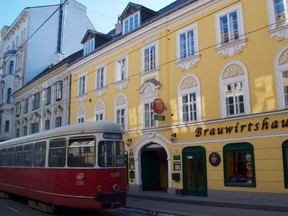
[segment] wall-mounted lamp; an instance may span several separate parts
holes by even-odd
[[[130,139],[127,139],[126,143],[128,147],[130,147],[132,143],[132,138],[128,138]]]
[[[171,136],[171,138],[170,138],[172,142],[173,143],[176,138],[176,133],[172,133]]]

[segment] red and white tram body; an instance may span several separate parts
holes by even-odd
[[[121,129],[117,124],[110,122],[91,122],[66,126],[28,136],[18,138],[0,143],[0,191],[21,195],[30,199],[57,206],[61,206],[92,209],[98,209],[116,204],[126,205],[126,181],[125,160],[124,143]]]

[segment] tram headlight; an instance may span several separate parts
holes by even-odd
[[[97,193],[102,193],[103,191],[102,186],[101,185],[97,185],[97,190],[96,188]]]
[[[120,190],[120,186],[118,184],[114,184],[112,187],[114,192],[119,192]]]

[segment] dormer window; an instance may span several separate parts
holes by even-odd
[[[87,55],[91,53],[91,51],[92,53],[95,47],[95,39],[93,38],[91,39],[86,41],[86,43],[84,45],[84,55]]]
[[[125,19],[123,21],[124,25],[123,26],[123,30],[124,34],[126,34],[133,31],[134,30],[138,28],[139,28],[140,24],[140,12],[133,14]]]

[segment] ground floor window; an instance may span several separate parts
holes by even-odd
[[[253,145],[246,143],[238,143],[236,144],[228,144],[224,147],[223,151],[224,167],[224,178],[225,186],[239,186],[256,187],[255,172],[254,154]]]
[[[283,144],[283,155],[284,171],[284,180],[285,188],[288,188],[288,140],[286,140]]]

